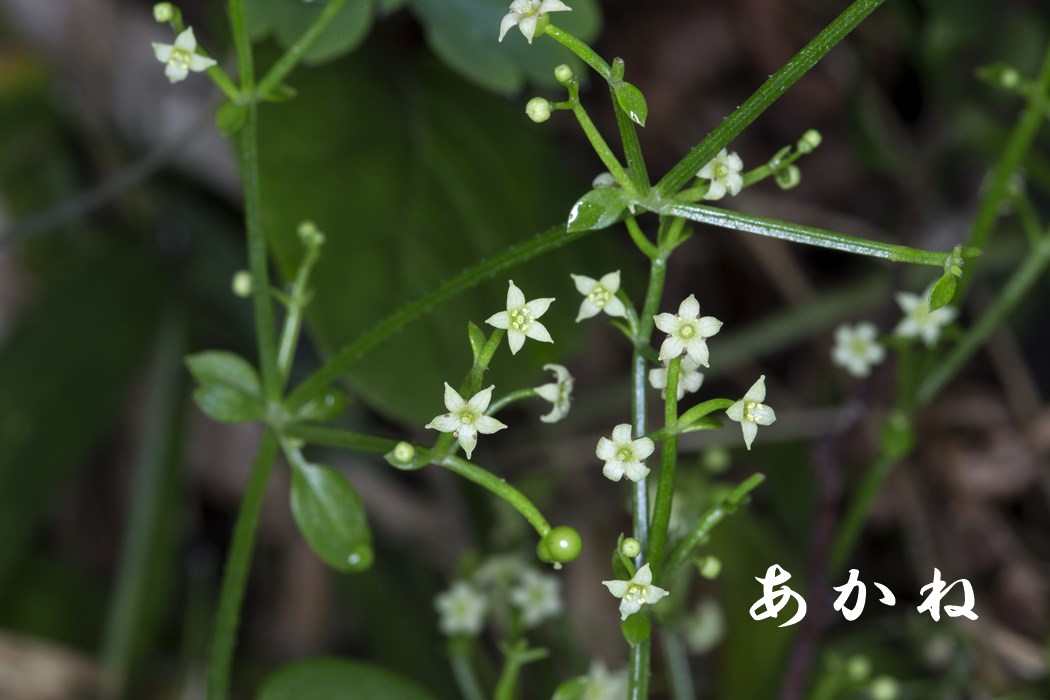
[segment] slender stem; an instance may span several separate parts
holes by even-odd
[[[862,21],[884,2],[884,0],[856,0],[836,19],[830,24],[786,64],[766,81],[754,94],[724,120],[659,181],[655,188],[661,196],[670,196],[690,180],[700,168],[708,162],[771,105],[792,85],[807,72]]]
[[[220,66],[215,65],[207,70],[207,75],[211,78],[213,82],[231,102],[238,103],[242,100],[243,95],[226,73]]]
[[[828,574],[832,577],[842,571],[859,537],[875,499],[897,460],[899,455],[884,448],[875,461],[866,471],[862,481],[851,501],[849,508],[837,531],[828,562]]]
[[[505,501],[519,512],[533,527],[541,537],[545,536],[551,529],[547,520],[531,501],[525,495],[502,479],[482,468],[462,458],[450,454],[438,464],[485,488]]]
[[[519,646],[506,650],[506,659],[494,695],[494,700],[514,700],[517,696],[517,682],[521,668],[525,665],[546,657],[549,653],[544,649],[528,649],[523,641]]]
[[[217,612],[208,677],[208,700],[227,700],[230,674],[245,587],[253,553],[255,532],[259,521],[267,485],[276,460],[278,445],[277,435],[268,430],[261,443],[250,474],[249,480],[236,522],[232,543],[227,558]]]
[[[665,393],[665,407],[664,424],[668,431],[662,440],[660,472],[650,532],[650,540],[647,558],[655,570],[653,575],[658,577],[670,520],[677,460],[677,435],[673,430],[678,420],[677,397],[681,360],[680,356],[672,359],[668,366]]]
[[[574,79],[568,86],[571,108],[593,149],[607,169],[611,173],[618,183],[632,198],[636,198],[638,194],[634,183],[592,121],[579,99],[579,85]]]
[[[405,305],[340,350],[292,392],[286,403],[293,409],[301,406],[321,393],[333,382],[369,352],[393,336],[408,324],[420,318],[452,298],[500,272],[590,234],[593,230],[567,232],[563,222],[508,249],[496,256],[473,265],[425,295]]]
[[[616,96],[615,85],[611,83],[610,90],[613,107],[627,164],[628,172],[639,193],[644,196],[649,192],[651,186],[635,123],[621,106]],[[622,59],[616,58],[614,72],[622,77],[623,67]]]
[[[486,700],[469,657],[469,645],[454,640],[449,644],[450,661],[457,686],[464,700]]]
[[[749,494],[765,480],[765,476],[761,474],[754,474],[736,487],[721,503],[704,514],[668,555],[666,565],[661,570],[661,581],[666,581],[691,557],[694,549],[709,536],[710,532],[728,515],[734,513],[744,501]]]
[[[695,700],[695,690],[686,650],[678,633],[664,626],[660,631],[660,637],[664,651],[664,655],[669,674],[672,700]]]
[[[659,251],[649,240],[639,226],[634,216],[629,216],[625,218],[625,223],[632,240],[642,253],[652,260],[659,256]]]
[[[559,42],[575,54],[607,81],[611,79],[612,70],[609,64],[603,59],[589,46],[571,34],[553,24],[548,24],[544,33]]]
[[[481,351],[471,370],[468,374],[467,381],[469,385],[469,391],[471,396],[480,390],[483,377],[496,351],[500,345],[505,335],[506,331],[502,329],[495,329],[490,336]]]
[[[307,247],[306,252],[297,272],[287,310],[284,326],[281,333],[277,357],[278,373],[282,390],[289,375],[301,329],[304,311],[309,299],[309,291],[308,284],[311,272],[319,256],[319,250],[314,244]]]
[[[662,209],[663,213],[724,228],[855,254],[864,255],[893,261],[942,267],[950,253],[925,250],[880,242],[767,218],[743,214],[719,208],[696,204],[672,204]]]
[[[122,691],[141,641],[140,636],[148,616],[145,609],[150,587],[156,584],[158,559],[166,554],[164,545],[166,539],[165,524],[170,509],[164,503],[176,491],[172,487],[178,473],[179,434],[185,409],[182,381],[185,371],[182,362],[185,343],[185,315],[182,309],[171,309],[165,316],[157,340],[146,415],[146,430],[136,461],[136,473],[122,547],[119,570],[109,609],[103,651],[105,666]]]
[[[678,426],[679,432],[684,432],[687,428],[714,411],[727,409],[735,402],[731,399],[719,398],[721,399],[712,399],[693,406],[680,416],[678,420]]]
[[[401,442],[395,439],[358,433],[347,430],[326,427],[302,425],[296,425],[285,428],[282,432],[282,436],[296,438],[310,444],[318,445],[378,454],[384,454],[394,449]],[[416,446],[417,451],[427,448]]]
[[[487,411],[488,415],[493,415],[504,408],[513,403],[522,400],[538,396],[536,392],[533,388],[525,388],[507,394],[492,402]]]
[[[347,0],[330,0],[319,16],[292,46],[288,48],[285,52],[269,70],[259,83],[256,95],[265,99],[299,63],[320,36],[336,17],[346,4]]]

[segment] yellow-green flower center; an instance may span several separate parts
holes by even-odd
[[[718,163],[714,168],[714,173],[715,179],[721,180],[722,179],[726,179],[730,174],[730,170],[728,166],[724,163]]]
[[[757,415],[763,411],[764,407],[761,403],[748,401],[744,406],[745,409],[744,414],[745,420],[751,422],[755,422]]]
[[[523,307],[509,312],[510,320],[510,328],[524,333],[528,331],[532,324],[534,319],[530,310],[526,307]]]
[[[622,462],[629,461],[633,460],[633,453],[630,447],[622,447],[616,454],[616,459]]]
[[[179,68],[188,70],[193,56],[193,54],[185,49],[177,48],[173,48],[168,61],[168,64],[175,66]]]
[[[608,303],[612,296],[609,290],[608,290],[599,284],[595,286],[591,292],[587,294],[587,299],[599,308],[603,308]]]
[[[643,603],[646,598],[646,587],[636,583],[631,583],[622,599],[630,603]]]
[[[679,332],[680,337],[687,339],[692,337],[696,331],[695,327],[691,324],[686,324],[680,327]]]

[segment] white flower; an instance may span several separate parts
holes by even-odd
[[[845,324],[838,326],[834,333],[835,345],[832,351],[832,359],[834,363],[846,369],[849,374],[855,377],[867,377],[870,373],[871,367],[882,362],[885,356],[885,349],[877,340],[877,328],[871,323],[864,322],[853,326]]]
[[[592,317],[603,311],[611,317],[626,317],[625,306],[616,294],[620,287],[620,271],[615,271],[602,276],[600,280],[580,275],[571,274],[577,290],[585,297],[580,306],[576,322]]]
[[[544,574],[531,570],[526,570],[522,575],[517,586],[510,591],[510,600],[519,610],[522,614],[522,622],[527,628],[536,626],[547,619],[558,615],[562,610],[560,582],[555,576]]]
[[[615,580],[602,582],[609,590],[612,595],[621,599],[619,608],[622,620],[637,612],[643,604],[654,604],[667,595],[668,591],[658,587],[651,585],[652,575],[648,563],[638,569],[630,581]]]
[[[537,395],[552,403],[551,411],[539,419],[543,422],[552,423],[560,421],[568,414],[571,404],[574,381],[572,376],[564,366],[556,364],[545,364],[544,369],[554,372],[555,382],[533,388]]]
[[[632,439],[632,430],[630,424],[619,424],[612,430],[612,440],[604,437],[599,439],[596,449],[596,456],[605,462],[602,473],[610,480],[619,481],[625,474],[629,480],[637,482],[646,477],[650,470],[643,462],[653,453],[655,446],[652,440],[646,437]]]
[[[900,291],[894,296],[904,315],[894,332],[897,336],[905,338],[914,338],[921,337],[924,343],[929,347],[933,347],[938,340],[942,327],[952,322],[957,317],[957,310],[949,305],[931,312],[928,308],[927,299],[930,291],[928,287],[922,296]]]
[[[491,434],[508,427],[498,420],[485,414],[491,400],[493,387],[482,390],[466,401],[446,381],[444,400],[448,413],[437,416],[424,427],[446,433],[453,433],[464,450],[466,456],[469,460],[477,441],[477,433]]]
[[[500,27],[499,41],[502,42],[507,32],[516,25],[531,45],[536,32],[538,22],[541,16],[551,12],[567,11],[572,9],[559,0],[513,0],[509,8],[508,14],[503,17]]]
[[[757,433],[758,425],[766,426],[772,424],[776,418],[772,408],[762,403],[765,399],[766,391],[763,374],[752,386],[741,400],[737,401],[727,409],[726,414],[730,419],[741,423],[744,440],[748,450],[752,449],[751,445]]]
[[[713,159],[699,170],[696,177],[710,180],[709,189],[704,196],[704,200],[717,200],[723,198],[728,190],[731,196],[738,194],[743,185],[743,179],[740,173],[743,168],[742,159],[734,152],[729,154],[724,147]]]
[[[196,53],[197,44],[192,27],[186,29],[177,36],[173,45],[152,43],[156,58],[162,63],[166,64],[165,73],[171,84],[185,79],[190,71],[197,72],[202,72],[215,65],[216,61]]]
[[[677,399],[681,400],[686,392],[693,393],[699,390],[705,377],[699,370],[700,365],[690,356],[686,355],[681,359],[677,393]],[[661,389],[661,397],[666,398],[666,390],[669,364],[670,360],[665,360],[662,368],[657,368],[650,370],[648,375],[651,386],[655,389]]]
[[[460,581],[453,584],[449,590],[438,595],[435,599],[435,607],[439,614],[439,627],[443,633],[450,636],[457,634],[476,635],[481,631],[487,606],[485,597],[468,583]]]
[[[699,317],[699,305],[694,295],[690,294],[680,305],[678,314],[662,313],[654,317],[656,328],[669,335],[661,345],[659,356],[660,361],[669,360],[686,352],[698,365],[709,367],[709,354],[706,339],[718,333],[723,323],[712,316]]]
[[[723,639],[725,632],[725,623],[724,614],[718,602],[713,599],[706,599],[699,604],[695,611],[683,620],[683,630],[686,643],[692,653],[697,654],[703,654],[715,647]]]
[[[586,678],[586,684],[580,700],[624,700],[628,693],[628,680],[626,668],[611,673],[601,661],[592,663]]]
[[[511,582],[527,570],[528,566],[518,554],[504,554],[488,558],[473,575],[474,580],[484,586],[493,586],[508,587]]]
[[[507,300],[507,310],[490,316],[485,322],[497,328],[507,330],[509,344],[512,354],[516,354],[528,337],[543,342],[554,342],[546,328],[536,320],[547,311],[554,298],[542,298],[526,302],[523,294],[513,281],[509,281]]]

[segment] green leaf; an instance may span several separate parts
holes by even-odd
[[[625,620],[621,621],[621,629],[624,637],[630,646],[635,646],[648,640],[651,634],[651,624],[648,615],[643,612],[639,612],[631,615]]]
[[[193,394],[194,400],[203,413],[217,422],[228,423],[235,423],[262,420],[265,416],[265,410],[260,399],[228,386],[209,384],[197,388]]]
[[[587,689],[588,683],[587,677],[578,677],[561,683],[556,689],[551,700],[582,700]]]
[[[348,399],[345,393],[337,389],[329,389],[319,397],[305,403],[296,410],[294,417],[297,421],[320,423],[328,422],[339,416],[343,411],[348,403]]]
[[[429,692],[409,681],[379,666],[358,661],[330,658],[321,658],[295,662],[285,666],[267,677],[256,700],[435,700]]]
[[[303,537],[322,560],[339,571],[363,571],[371,565],[373,558],[370,530],[361,500],[355,489],[342,474],[324,466],[308,464],[294,466],[291,494],[291,507],[294,518]]]
[[[248,110],[247,106],[226,102],[219,109],[216,116],[216,125],[224,134],[229,135],[233,134],[240,130],[244,125],[247,119]]]
[[[648,110],[647,104],[644,96],[640,89],[628,82],[619,82],[612,85],[613,92],[619,105],[632,121],[644,127],[647,118]]]
[[[928,306],[930,312],[935,311],[949,304],[954,296],[957,284],[956,277],[947,269],[937,282],[932,286],[927,300]]]
[[[477,362],[487,340],[485,333],[473,322],[468,322],[468,334],[474,361]]]
[[[630,202],[629,196],[617,187],[606,187],[593,190],[586,194],[575,203],[570,211],[567,223],[567,231],[571,232],[606,228],[617,222]]]
[[[584,64],[554,41],[540,38],[530,45],[516,28],[512,30],[501,44],[498,40],[498,29],[510,3],[505,0],[410,0],[410,8],[424,27],[426,39],[431,48],[449,67],[484,88],[502,94],[520,91],[528,81],[552,87],[557,85],[553,75],[553,66],[566,62],[576,75],[586,75]],[[573,11],[552,15],[558,25],[585,41],[594,40],[601,23],[601,14],[597,0],[575,0],[572,4]]]
[[[327,5],[327,1],[304,2],[300,0],[247,0],[246,4],[249,32],[255,42],[273,34],[281,48],[289,49],[315,21]],[[372,24],[373,0],[349,0],[332,22],[304,55],[303,62],[308,65],[321,64],[335,59],[352,51],[360,45],[367,36]]]
[[[260,396],[260,382],[254,367],[242,357],[228,351],[207,351],[187,356],[185,361],[190,372],[200,385],[217,385],[234,389],[251,396]]]

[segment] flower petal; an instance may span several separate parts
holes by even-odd
[[[600,283],[596,280],[587,276],[572,274],[570,275],[574,282],[576,288],[579,293],[585,296],[587,295]]]
[[[196,52],[197,42],[192,27],[188,27],[175,38],[174,47],[191,53]]]
[[[652,575],[650,565],[647,563],[639,568],[636,573],[631,579],[631,583],[638,584],[644,586],[649,586],[652,581]]]
[[[512,329],[507,330],[508,344],[512,354],[516,354],[522,347],[525,341],[525,334],[518,330]]]
[[[613,481],[620,481],[624,474],[624,467],[623,463],[615,460],[610,460],[604,464],[602,472],[605,477]]]
[[[538,15],[532,15],[523,18],[519,23],[519,29],[526,38],[530,45],[535,35],[538,19]]]
[[[622,301],[614,296],[609,299],[604,308],[605,313],[611,317],[622,317],[626,318],[626,308]]]
[[[726,186],[721,180],[712,180],[709,185],[709,188],[702,199],[712,201],[722,199],[726,193]]]
[[[167,63],[170,58],[174,48],[173,46],[154,42],[152,45],[157,60],[162,63]]]
[[[621,614],[621,619],[626,621],[626,618],[640,610],[641,606],[641,602],[630,602],[627,598],[622,598],[619,606],[619,610]]]
[[[742,422],[744,418],[744,402],[740,400],[731,405],[726,411],[726,415],[733,421]]]
[[[767,426],[775,422],[776,418],[774,410],[769,406],[765,404],[756,404],[752,410],[754,418],[754,422],[759,425]],[[862,364],[865,369],[865,373],[867,373],[867,366]]]
[[[743,400],[753,402],[760,403],[766,399],[766,389],[764,381],[764,375],[761,375],[759,379],[755,382],[745,395]]]
[[[656,328],[665,333],[672,334],[677,327],[678,319],[674,314],[668,313],[662,313],[654,316],[654,321]]]
[[[685,343],[685,349],[689,356],[693,360],[703,367],[709,367],[709,350],[705,339],[701,336],[695,336]]]
[[[732,173],[739,173],[743,168],[743,162],[739,155],[736,152],[732,152],[727,155],[724,162]]]
[[[669,594],[667,590],[651,585],[647,589],[647,594],[645,602],[649,604],[654,604]]]
[[[444,401],[446,407],[450,413],[456,413],[467,407],[467,403],[455,389],[445,382]]]
[[[623,464],[623,470],[627,478],[634,482],[640,481],[650,474],[650,470],[647,466],[636,460],[632,460]]]
[[[525,334],[528,337],[541,342],[553,343],[553,340],[546,328],[542,323],[534,321],[529,326]]]
[[[510,322],[510,318],[507,311],[503,311],[492,315],[486,321],[486,323],[496,328],[507,330],[509,328]]]
[[[747,421],[741,421],[741,427],[746,447],[749,451],[753,442],[757,434],[758,428],[755,422]]]
[[[191,71],[197,72],[201,72],[205,71],[218,63],[214,60],[194,53],[190,61],[189,67]]]
[[[499,40],[501,43],[509,30],[518,24],[519,18],[513,13],[509,13],[502,18],[500,26]]]
[[[165,74],[171,83],[179,82],[185,79],[188,75],[188,66],[179,62],[170,62],[166,65]]]
[[[601,312],[601,309],[588,298],[584,298],[580,306],[576,322],[594,317]]]
[[[467,402],[467,406],[476,413],[484,413],[487,409],[491,400],[492,394],[494,389],[494,385],[475,393]]]
[[[508,281],[507,306],[508,310],[520,308],[526,304],[523,292],[512,281]]]
[[[539,9],[539,14],[561,11],[571,11],[572,8],[563,3],[561,0],[543,0]]]
[[[619,290],[621,283],[620,270],[605,274],[599,279],[599,284],[612,294],[615,295]]]
[[[685,344],[681,339],[670,334],[662,343],[658,357],[659,360],[664,361],[670,360],[681,355],[685,349]]]
[[[434,429],[444,433],[452,433],[459,429],[461,422],[457,417],[450,414],[443,414],[434,418],[424,427],[428,429]]]
[[[459,443],[463,449],[466,457],[469,460],[477,443],[477,431],[471,426],[467,425],[463,425],[460,429],[457,436]]]
[[[701,336],[708,338],[718,333],[723,324],[720,320],[712,316],[706,316],[700,318],[697,323],[698,329]]]
[[[683,300],[679,306],[678,315],[680,319],[687,320],[695,319],[699,317],[699,305],[695,295],[691,294]]]
[[[633,441],[633,431],[630,424],[623,423],[615,426],[612,432],[612,440],[617,446],[629,444]]]
[[[618,598],[622,598],[626,593],[631,582],[630,581],[614,580],[610,580],[608,581],[602,581],[602,584],[607,587],[612,595]]]
[[[632,450],[635,458],[640,461],[646,459],[653,454],[655,447],[654,441],[647,437],[642,437],[632,441]]]
[[[536,319],[537,318],[541,317],[548,309],[550,305],[556,298],[541,298],[530,301],[525,305]]]
[[[668,370],[665,368],[657,368],[649,371],[648,377],[651,385],[654,389],[665,389],[667,385],[667,376]]]
[[[561,391],[557,383],[549,383],[532,389],[536,394],[536,395],[552,403],[556,402],[560,396]]]
[[[596,448],[596,456],[603,461],[609,461],[615,459],[616,449],[614,442],[605,437],[601,437],[598,442]]]
[[[475,418],[474,425],[477,431],[482,434],[492,434],[508,427],[496,418],[485,415]]]

